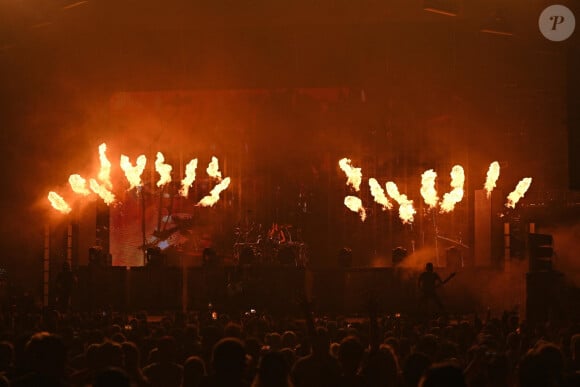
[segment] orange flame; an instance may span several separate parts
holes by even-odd
[[[366,218],[366,212],[362,204],[362,200],[360,198],[353,196],[346,196],[344,200],[344,203],[347,208],[354,212],[358,212],[362,221],[364,222]]]
[[[230,177],[226,177],[211,190],[209,195],[207,195],[199,201],[197,205],[205,207],[209,206],[213,206],[219,200],[219,196],[221,192],[228,188],[230,181]]]
[[[386,188],[387,192],[399,205],[399,216],[401,220],[404,224],[412,223],[414,219],[414,215],[416,212],[413,206],[413,201],[408,199],[406,195],[400,194],[397,185],[393,182],[386,182]]]
[[[71,208],[65,200],[58,194],[56,192],[50,191],[48,195],[48,199],[50,202],[53,208],[54,208],[60,212],[66,214],[70,213],[72,210]]]
[[[196,169],[198,165],[198,159],[196,158],[190,161],[186,166],[186,172],[185,176],[182,180],[182,185],[179,191],[179,194],[184,197],[188,196],[189,189],[195,180],[196,176]]]
[[[457,203],[459,203],[462,199],[464,194],[463,185],[464,187],[465,178],[464,171],[463,167],[459,165],[455,165],[452,169],[451,174],[451,181],[450,185],[453,188],[451,192],[444,194],[443,199],[441,203],[441,210],[440,212],[444,213],[452,211]]]
[[[521,180],[517,185],[514,191],[509,194],[507,198],[507,202],[505,206],[510,208],[514,208],[517,203],[525,194],[529,188],[532,182],[532,177],[526,177]]]
[[[104,183],[105,187],[108,189],[112,189],[112,183],[110,177],[111,168],[111,164],[106,155],[107,146],[106,143],[102,143],[99,147],[99,155],[101,166],[98,176],[99,180]]]
[[[381,186],[375,178],[369,178],[369,184],[371,193],[376,203],[381,204],[384,210],[388,209],[392,209],[392,205],[386,196],[384,191]]]
[[[487,192],[487,198],[489,199],[491,195],[491,193],[496,186],[496,183],[499,177],[500,171],[500,164],[496,161],[495,161],[490,164],[487,174],[486,181],[484,185],[484,187]]]
[[[101,185],[94,179],[90,179],[90,188],[100,197],[101,197],[106,204],[109,205],[115,201],[115,196],[112,192],[107,189],[105,185]]]
[[[212,159],[208,166],[206,170],[208,175],[211,177],[218,179],[218,181],[222,181],[222,176],[220,171],[219,170],[219,166],[218,159],[214,156],[212,156]]]
[[[157,187],[160,187],[170,182],[171,180],[171,176],[172,166],[164,163],[165,159],[163,154],[161,152],[157,152],[157,157],[155,163],[155,167],[160,176],[160,178],[157,183]]]
[[[120,162],[120,167],[124,172],[127,179],[130,185],[129,190],[142,185],[141,176],[143,172],[146,165],[146,156],[142,155],[138,156],[135,167],[132,164],[128,156],[121,155]]]
[[[73,174],[69,176],[69,183],[74,193],[81,194],[81,195],[86,196],[90,194],[90,190],[86,187],[86,181],[84,178],[77,174]]]
[[[431,210],[437,206],[439,199],[435,186],[435,180],[438,174],[433,170],[431,169],[426,171],[422,174],[421,187],[420,192],[425,202]]]
[[[351,160],[347,158],[342,158],[344,159],[339,160],[339,167],[343,170],[347,177],[347,185],[351,185],[357,192],[360,191],[360,187],[362,179],[362,175],[361,168],[352,167]]]

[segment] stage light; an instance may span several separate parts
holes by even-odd
[[[457,16],[459,13],[459,3],[455,0],[425,0],[423,4],[423,10],[425,11],[434,13],[446,16]]]
[[[530,272],[541,271],[552,271],[553,241],[553,237],[549,234],[544,234],[528,233],[528,246],[529,258]]]

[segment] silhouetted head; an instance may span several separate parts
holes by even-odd
[[[419,384],[420,387],[467,387],[462,370],[458,367],[449,363],[442,363],[431,366],[425,373]]]
[[[429,262],[428,262],[425,267],[426,271],[431,272],[433,272],[433,263]]]
[[[95,376],[94,387],[130,387],[130,379],[128,375],[125,371],[120,368],[113,367],[109,367],[102,370]]]
[[[217,342],[213,348],[212,359],[212,365],[216,375],[239,381],[243,376],[246,366],[246,352],[242,342],[238,339],[234,338],[224,338]]]
[[[290,369],[289,365],[286,360],[285,356],[279,352],[273,351],[265,354],[261,359],[258,373],[260,380],[262,386],[282,386],[286,385],[288,380]]]

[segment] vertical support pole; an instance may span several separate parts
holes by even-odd
[[[510,225],[507,221],[504,224],[504,271],[508,272],[510,271],[511,255],[510,234]]]
[[[43,306],[46,307],[49,305],[49,285],[50,275],[49,271],[50,267],[50,226],[46,223],[44,230],[44,243],[43,266]]]
[[[66,260],[68,263],[71,268],[72,266],[73,244],[73,227],[72,223],[70,223],[67,228],[67,249]]]

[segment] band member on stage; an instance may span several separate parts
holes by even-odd
[[[418,283],[420,294],[420,299],[419,301],[420,307],[425,307],[427,303],[432,302],[438,307],[439,311],[445,315],[447,314],[446,310],[441,301],[436,291],[436,289],[446,283],[456,275],[453,273],[443,281],[438,274],[433,271],[433,264],[430,262],[425,265],[425,271],[419,276]]]
[[[283,228],[278,225],[277,223],[273,223],[268,233],[268,236],[269,240],[276,244],[286,243],[286,237]]]

